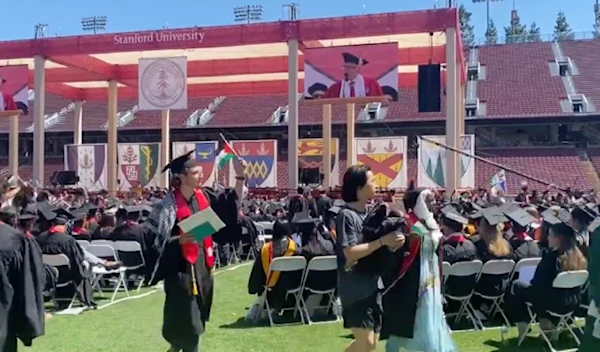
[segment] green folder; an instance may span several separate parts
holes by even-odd
[[[196,213],[180,222],[178,225],[183,232],[192,236],[196,241],[200,242],[205,238],[214,234],[226,226],[225,225],[213,210],[211,207],[208,208]]]

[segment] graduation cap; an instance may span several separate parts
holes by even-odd
[[[196,167],[196,160],[190,159],[190,155],[195,152],[192,150],[172,160],[162,170],[163,173],[169,169],[173,174],[182,174],[185,168]]]
[[[338,215],[342,208],[338,206],[333,206],[327,210],[328,212],[337,216]]]
[[[57,219],[61,219],[66,221],[70,220],[75,219],[75,216],[70,212],[62,208],[57,208],[52,211],[56,214],[55,215],[53,219],[47,219],[50,220]]]
[[[350,53],[342,53],[343,59],[344,59],[344,63],[349,64],[353,64],[361,66],[367,65],[369,62]]]
[[[466,224],[468,223],[468,219],[467,219],[461,215],[455,207],[451,205],[448,205],[441,209],[441,213],[443,214],[444,218],[461,224]]]
[[[18,215],[18,209],[17,211],[16,207],[10,206],[5,206],[1,208],[0,209],[0,214],[4,215],[5,216],[14,216]]]
[[[599,227],[600,229],[600,217],[597,218],[589,224],[591,225],[588,225],[588,230],[590,233],[594,233]]]
[[[291,223],[300,225],[303,224],[309,224],[313,223],[313,225],[316,221],[316,219],[312,218],[308,212],[299,212],[294,215],[294,216]]]
[[[510,205],[502,207],[502,211],[505,216],[512,222],[522,227],[525,227],[532,223],[537,219],[523,209],[516,205]]]
[[[555,225],[560,223],[569,224],[570,218],[570,214],[567,209],[562,208],[558,209],[550,208],[542,212],[543,221],[551,225]]]
[[[71,215],[73,216],[73,220],[75,221],[79,221],[84,220],[87,216],[87,212],[77,211],[76,212],[72,212]]]
[[[491,208],[486,208],[480,211],[482,215],[489,225],[494,226],[501,223],[507,222],[508,220],[504,215],[501,210],[497,207],[489,207]]]
[[[33,214],[27,213],[23,213],[18,215],[18,220],[21,221],[29,221],[34,219],[38,217],[37,216]]]

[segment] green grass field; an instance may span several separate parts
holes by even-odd
[[[201,350],[213,352],[325,352],[342,351],[349,342],[348,332],[343,329],[341,323],[279,327],[248,327],[243,320],[247,308],[255,300],[245,292],[250,268],[249,264],[233,269],[217,271],[215,297],[211,320],[202,342]],[[46,323],[46,335],[34,341],[34,346],[26,351],[39,352],[124,352],[132,351],[163,352],[167,350],[168,346],[161,336],[161,325],[164,296],[161,291],[139,298],[120,302],[95,311],[89,311],[77,316],[64,316],[56,315]],[[509,342],[501,343],[500,329],[493,330],[466,332],[454,332],[453,338],[461,352],[515,351],[530,352],[537,352],[545,350],[546,346],[541,339],[532,337],[527,339],[521,348],[516,346],[516,329],[511,329]],[[383,343],[379,346],[378,351],[384,351]]]

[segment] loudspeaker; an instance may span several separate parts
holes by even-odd
[[[55,174],[54,179],[56,184],[63,185],[74,185],[78,183],[79,182],[79,178],[77,175],[76,171],[60,171]]]
[[[441,112],[441,68],[440,64],[430,64],[428,65],[419,65],[418,70],[418,98],[419,112]]]

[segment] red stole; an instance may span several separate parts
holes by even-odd
[[[179,190],[174,191],[176,210],[176,217],[178,222],[183,220],[192,215],[192,212],[188,204],[188,203]],[[187,243],[181,245],[182,255],[188,263],[193,264],[197,261],[199,254],[200,246],[196,243]],[[212,236],[204,238],[203,243],[206,266],[209,268],[213,268],[215,260],[213,252],[213,245]],[[208,208],[210,204],[201,190],[195,190],[195,196],[199,206],[199,211]],[[180,234],[183,234],[180,229]]]
[[[382,96],[384,95],[381,87],[378,81],[375,79],[363,76],[364,83],[365,87],[365,96]],[[342,82],[340,81],[331,85],[328,89],[326,93],[322,98],[339,98],[342,87]],[[353,97],[353,90],[355,96],[355,88],[351,86],[350,93]]]
[[[84,228],[82,227],[74,227],[71,232],[72,235],[80,235],[84,230]]]
[[[65,226],[63,225],[55,225],[51,227],[50,228],[48,231],[50,234],[61,233],[65,233]]]
[[[405,257],[402,264],[400,272],[400,277],[403,277],[414,262],[420,252],[420,248],[421,242],[420,238],[412,236],[408,236],[409,246],[409,252]],[[408,212],[410,213],[406,213],[405,218],[410,232],[413,225],[419,221],[418,217],[412,212]]]
[[[533,239],[525,232],[517,232],[513,233],[513,238],[515,238],[524,241],[530,241]]]
[[[466,237],[461,233],[453,233],[445,239],[445,242],[450,244],[463,243],[466,241]]]
[[[15,102],[13,96],[6,93],[4,93],[0,92],[2,95],[3,105],[5,106],[0,106],[0,111],[12,111],[17,110],[17,107]]]

